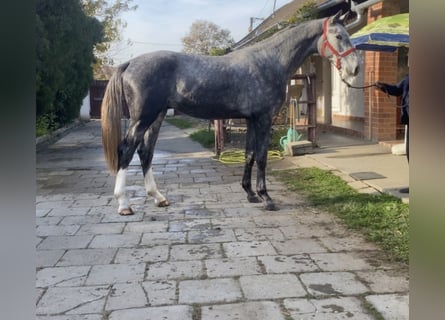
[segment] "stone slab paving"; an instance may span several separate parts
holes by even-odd
[[[108,174],[102,155],[99,123],[92,121],[73,130],[58,142],[39,151],[37,155],[36,238],[36,320],[159,320],[262,320],[333,319],[408,319],[409,278],[407,266],[389,261],[376,245],[368,242],[359,234],[349,230],[332,215],[309,206],[305,199],[297,194],[288,192],[283,185],[269,175],[268,182],[271,196],[275,198],[281,210],[274,212],[263,211],[261,204],[248,203],[241,187],[242,165],[224,165],[212,159],[212,153],[192,143],[183,132],[169,125],[163,125],[154,159],[153,168],[159,189],[170,199],[171,205],[165,208],[155,207],[152,198],[145,196],[141,172],[136,157],[132,162],[127,180],[130,199],[136,214],[130,217],[121,217],[116,213],[117,204],[112,195],[115,179]],[[173,153],[178,143],[182,153]]]

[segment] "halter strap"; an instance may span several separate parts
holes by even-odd
[[[321,56],[326,57],[325,53],[326,47],[329,49],[336,58],[336,63],[335,65],[338,70],[342,69],[341,68],[341,59],[346,56],[350,54],[356,50],[356,48],[352,47],[349,49],[340,53],[334,48],[328,40],[327,37],[327,32],[328,22],[329,18],[326,18],[323,24],[323,40],[321,48]]]

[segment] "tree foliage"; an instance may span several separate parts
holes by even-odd
[[[85,14],[80,0],[36,0],[36,106],[37,128],[44,132],[68,123],[78,116],[81,104],[88,91],[93,76],[91,67],[94,61],[93,46],[103,40],[103,28],[101,23],[96,19]]]
[[[230,36],[230,31],[226,29],[222,29],[214,23],[203,20],[197,20],[191,25],[189,33],[182,38],[183,52],[205,55],[215,54],[221,50],[225,50],[234,44],[234,39]]]
[[[291,24],[293,24],[301,22],[310,20],[318,18],[317,17],[317,4],[315,0],[307,0],[301,7],[295,11],[293,15],[289,18],[287,22]]]
[[[127,25],[126,21],[122,20],[119,16],[124,12],[131,11],[137,9],[138,5],[132,5],[133,0],[81,0],[85,13],[89,16],[97,18],[103,24],[103,37],[102,41],[96,44],[94,48],[94,53],[96,58],[96,62],[94,66],[96,72],[101,66],[113,64],[113,57],[110,48],[112,44],[122,41],[122,31]],[[131,43],[127,43],[127,45],[131,45]]]
[[[255,37],[254,42],[259,42],[270,37],[284,28],[290,25],[297,24],[306,21],[312,20],[318,18],[317,4],[315,0],[308,0],[287,19],[275,25],[268,29],[257,37]]]

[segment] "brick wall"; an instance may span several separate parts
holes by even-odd
[[[388,95],[375,88],[371,88],[365,91],[364,98],[365,109],[364,115],[365,119],[364,130],[364,136],[369,139],[374,141],[395,140],[397,137],[397,117],[396,98]],[[379,81],[389,83],[397,83],[398,61],[398,56],[397,51],[393,53],[365,51],[365,83],[372,83]],[[377,4],[368,9],[368,23],[382,17],[389,16],[400,13],[400,0],[392,0],[390,1],[384,1]]]

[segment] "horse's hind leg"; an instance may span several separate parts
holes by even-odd
[[[143,131],[137,128],[137,127],[133,122],[130,127],[125,137],[122,141],[119,146],[118,153],[118,173],[117,171],[115,186],[114,191],[114,195],[118,202],[118,213],[121,215],[132,215],[133,211],[130,206],[128,198],[126,194],[126,178],[129,165],[132,159],[138,145],[142,139]]]
[[[155,145],[158,137],[161,125],[166,113],[162,111],[158,116],[156,120],[146,132],[145,132],[143,140],[139,146],[138,153],[140,160],[144,176],[144,182],[147,194],[153,196],[155,200],[155,204],[160,207],[164,207],[169,205],[168,200],[160,193],[158,189],[153,175],[151,166],[154,152]]]
[[[126,191],[126,178],[129,165],[133,157],[137,147],[143,142],[145,134],[149,129],[152,122],[150,119],[143,121],[139,120],[137,121],[134,120],[130,121],[130,125],[125,137],[119,145],[118,152],[118,171],[117,173],[114,191],[114,195],[117,200],[119,205],[118,212],[121,215],[132,215],[133,211],[130,206]],[[154,122],[158,122],[157,118]]]
[[[248,119],[247,122],[246,145],[245,158],[245,164],[243,176],[242,181],[242,187],[246,192],[248,201],[252,203],[256,203],[260,202],[260,200],[252,189],[251,182],[251,176],[252,170],[255,160],[255,153],[254,149],[255,145],[255,134],[253,126],[252,121]]]

